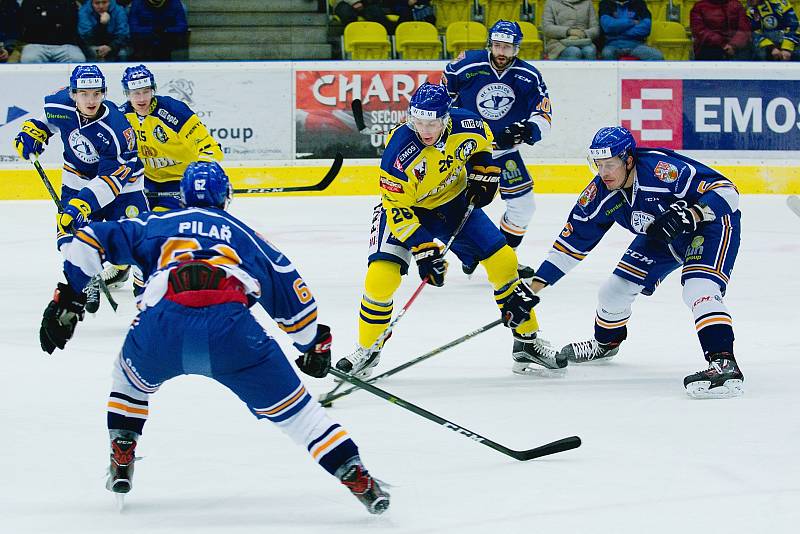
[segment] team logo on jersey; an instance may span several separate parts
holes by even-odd
[[[631,223],[633,230],[637,233],[644,234],[648,226],[654,221],[655,217],[648,213],[640,211],[634,211],[631,215]]]
[[[704,247],[703,246],[704,240],[704,236],[695,236],[692,240],[691,244],[687,249],[685,253],[685,260],[700,260],[702,257]]]
[[[404,190],[401,184],[392,181],[381,175],[380,180],[380,188],[388,191],[394,193],[403,193]]]
[[[136,137],[133,128],[128,128],[122,132],[127,143],[128,150],[133,150],[135,146],[136,142]]]
[[[156,125],[153,131],[153,135],[158,141],[162,143],[166,143],[168,139],[167,135],[161,125]]]
[[[678,178],[679,173],[677,167],[674,165],[664,161],[659,161],[654,169],[654,173],[657,178],[662,181],[666,183],[671,183],[675,182]]]
[[[79,160],[87,164],[93,164],[99,162],[100,158],[96,149],[88,139],[78,129],[71,131],[68,137],[68,142],[72,151]]]
[[[578,200],[579,205],[584,208],[595,199],[597,192],[597,185],[593,182],[587,186],[581,194]]]
[[[413,172],[416,179],[420,182],[425,178],[427,170],[427,164],[424,159],[413,168]]]
[[[497,120],[505,116],[511,108],[515,100],[515,95],[513,89],[509,86],[503,83],[491,83],[482,88],[478,93],[476,97],[476,104],[478,111],[483,118],[490,120]]]
[[[473,139],[468,139],[460,144],[456,149],[454,155],[457,160],[466,161],[475,150],[477,147],[477,142]]]

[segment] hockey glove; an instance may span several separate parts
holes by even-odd
[[[72,198],[61,212],[57,214],[57,224],[59,232],[68,233],[73,233],[78,229],[87,224],[92,210],[89,204],[80,198]]]
[[[78,321],[83,320],[86,295],[82,292],[76,292],[69,284],[58,283],[53,298],[44,311],[39,334],[41,349],[51,355],[56,348],[63,349],[66,344],[72,337]]]
[[[467,178],[467,185],[466,196],[468,203],[474,204],[476,208],[480,208],[489,204],[494,198],[498,190],[501,170],[496,165],[472,165],[472,169]]]
[[[532,290],[524,282],[517,280],[514,284],[513,291],[502,306],[501,313],[501,318],[505,326],[514,329],[526,322],[530,318],[532,309],[540,302],[540,298],[534,294]]]
[[[314,346],[302,355],[297,358],[295,362],[299,369],[306,374],[316,378],[322,378],[326,376],[330,370],[332,337],[330,329],[327,325],[318,324],[316,337]]]
[[[44,144],[47,144],[49,139],[52,134],[44,123],[34,119],[30,119],[23,123],[21,132],[14,139],[15,147],[21,158],[29,160],[31,155],[36,156],[40,155],[44,150]]]
[[[428,284],[438,287],[444,286],[444,279],[448,264],[442,254],[442,247],[436,243],[432,242],[427,242],[412,248],[411,252],[417,264],[419,272],[420,278],[427,281]]]
[[[706,220],[713,220],[714,214],[709,208],[696,205],[688,207],[686,201],[678,201],[670,205],[666,211],[658,216],[648,227],[646,231],[646,235],[655,240],[668,244],[672,242],[677,236],[683,233],[690,233],[696,230],[698,222]]]
[[[527,121],[519,121],[506,126],[504,129],[497,137],[497,149],[511,149],[516,145],[523,143],[533,144],[532,139],[533,130],[531,124]]]

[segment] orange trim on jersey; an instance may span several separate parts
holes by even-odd
[[[724,324],[732,326],[732,318],[725,316],[715,316],[707,318],[696,324],[696,330],[699,331],[704,328],[711,325],[718,324]]]
[[[104,175],[100,175],[99,178],[103,180],[108,186],[111,190],[115,197],[120,194],[120,188],[111,177]]]
[[[576,259],[580,261],[586,257],[586,254],[582,254],[574,252],[568,249],[564,246],[558,242],[554,242],[553,247],[556,250]]]
[[[693,266],[685,267],[682,271],[682,273],[701,272],[712,274],[718,277],[722,280],[727,284],[730,279],[720,271],[706,266],[698,265],[691,265]]]
[[[317,310],[315,310],[300,321],[291,326],[285,326],[279,323],[278,324],[279,328],[285,332],[290,333],[300,330],[306,326],[317,318]]]
[[[133,413],[147,416],[149,412],[149,409],[131,407],[115,402],[109,401],[107,405],[110,408],[115,408],[129,413]]]
[[[505,221],[501,221],[500,225],[501,229],[513,235],[524,236],[526,232],[526,229],[521,229],[516,226],[507,224]]]
[[[316,460],[324,451],[330,447],[332,443],[338,440],[343,437],[347,434],[344,429],[340,429],[340,430],[323,443],[317,447],[313,453],[312,452],[312,457]]]
[[[644,279],[647,273],[622,262],[617,263],[617,268],[635,276],[639,278]]]
[[[85,232],[80,229],[75,235],[76,238],[90,246],[98,251],[103,255],[105,255],[105,251],[98,241],[97,241]]]
[[[506,193],[511,194],[523,191],[528,189],[532,189],[533,185],[532,182],[531,182],[512,188],[508,188],[500,187],[501,193]]]
[[[256,413],[267,416],[276,414],[281,411],[293,404],[299,399],[306,393],[304,385],[295,395],[275,408],[268,410],[256,410]]]
[[[627,318],[620,321],[615,322],[611,322],[605,321],[597,316],[596,317],[596,324],[604,328],[610,329],[617,328],[621,327],[626,325],[630,317]]]
[[[78,170],[71,166],[66,163],[63,164],[63,169],[69,172],[78,176],[86,179],[90,179],[90,177],[78,171]]]

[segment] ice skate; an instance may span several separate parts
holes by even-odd
[[[519,334],[515,332],[512,357],[514,361],[512,370],[515,374],[526,375],[530,374],[547,377],[559,377],[565,375],[568,362],[565,356],[551,346],[550,342],[539,337],[536,332],[529,334]]]
[[[354,352],[340,359],[336,364],[336,368],[344,372],[363,380],[369,378],[379,361],[380,355],[380,349],[373,352],[369,349],[358,346]]]
[[[115,289],[121,287],[128,278],[131,270],[130,266],[119,266],[110,264],[102,271],[101,275],[106,284],[109,289]]]
[[[600,343],[594,339],[571,343],[561,349],[561,354],[570,362],[579,363],[596,362],[600,361],[607,362],[619,352],[619,348],[620,342],[614,343]]]
[[[100,283],[98,278],[92,278],[87,284],[83,290],[86,295],[85,311],[93,314],[98,311],[100,303]]]
[[[476,262],[472,264],[462,264],[462,272],[470,279],[471,279],[478,266],[478,262]]]
[[[132,479],[134,470],[135,456],[135,451],[138,435],[132,432],[114,432],[115,436],[111,441],[111,449],[110,462],[106,487],[109,491],[120,494],[127,494],[132,488]]]
[[[536,275],[536,271],[532,267],[522,264],[518,264],[518,268],[517,270],[519,278],[527,283],[530,283],[531,279]]]
[[[340,477],[342,484],[346,486],[357,499],[366,507],[368,512],[372,514],[381,514],[388,509],[390,502],[390,496],[388,492],[383,491],[378,481],[369,475],[368,471],[359,462],[352,465],[344,467],[345,471]]]
[[[731,353],[719,353],[709,355],[709,368],[685,377],[684,385],[690,397],[699,399],[714,398],[728,398],[742,396],[744,377]]]

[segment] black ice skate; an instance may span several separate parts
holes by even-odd
[[[87,284],[83,290],[86,295],[85,311],[93,314],[98,311],[100,303],[100,293],[99,280],[96,278],[92,278]]]
[[[536,271],[532,267],[522,264],[518,264],[518,277],[523,280],[529,283],[534,276],[536,275]]]
[[[520,334],[515,332],[512,357],[514,361],[512,371],[516,374],[526,375],[531,374],[543,376],[561,376],[565,374],[568,362],[566,357],[551,346],[550,342],[539,337],[536,332],[529,334]]]
[[[566,357],[569,362],[582,363],[597,361],[608,361],[619,352],[619,346],[622,342],[610,343],[600,343],[594,339],[591,340],[571,343],[561,349],[561,353]]]
[[[700,399],[709,398],[727,398],[741,396],[743,392],[743,375],[731,353],[717,353],[707,356],[710,363],[708,369],[685,377],[684,386],[691,397]]]
[[[476,270],[478,266],[478,262],[474,262],[476,263],[468,264],[462,264],[462,272],[465,274],[470,278]]]
[[[115,289],[121,287],[128,278],[130,273],[130,266],[125,266],[122,268],[112,264],[106,267],[101,274],[102,277],[109,289]]]
[[[344,372],[363,380],[370,377],[374,369],[379,362],[380,354],[380,350],[373,351],[372,350],[358,346],[354,352],[340,359],[336,364],[336,368]]]
[[[109,470],[106,488],[114,493],[125,494],[129,492],[132,488],[132,479],[134,470],[135,456],[135,450],[137,443],[137,435],[132,432],[120,432],[119,435],[111,440],[111,450]]]
[[[390,495],[381,488],[377,480],[370,476],[368,472],[360,463],[356,463],[348,468],[344,474],[340,477],[342,484],[346,486],[351,492],[367,509],[370,514],[381,514],[388,509],[390,502]]]

